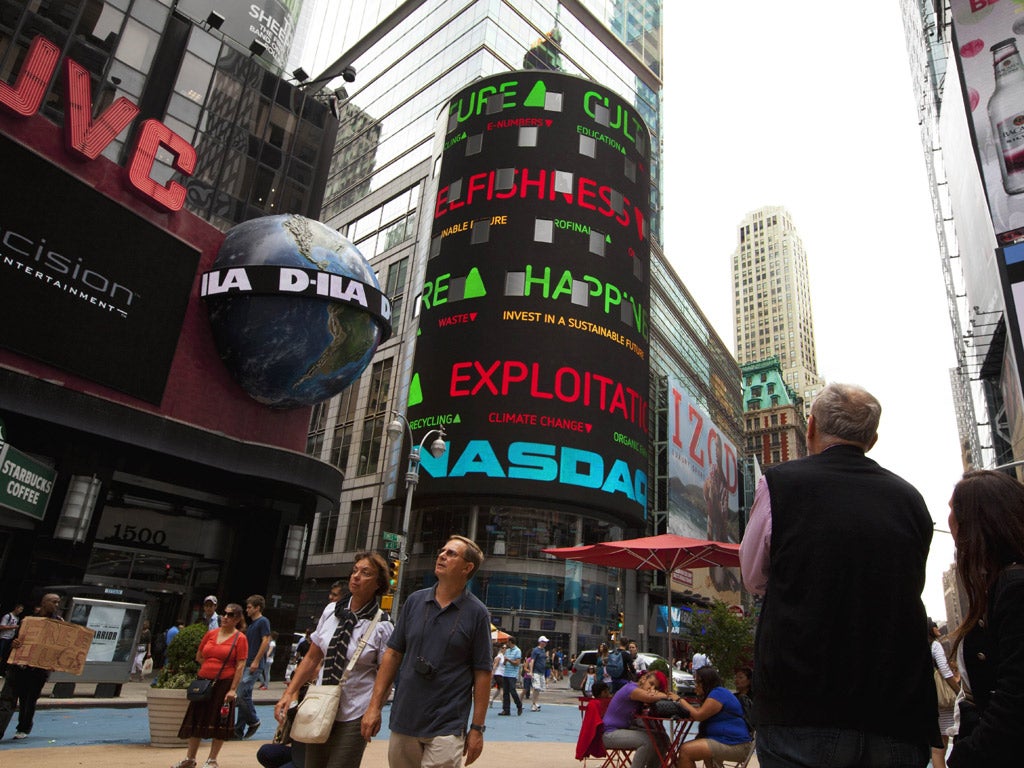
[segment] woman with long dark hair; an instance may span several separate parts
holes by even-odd
[[[954,635],[954,653],[962,660],[959,666],[965,691],[974,692],[960,702],[960,728],[947,764],[952,768],[977,768],[1016,764],[1020,754],[1020,728],[1024,718],[1024,486],[1008,475],[994,471],[968,471],[953,491],[949,524],[956,546],[956,568],[967,596],[967,615]]]
[[[680,750],[678,768],[694,768],[699,760],[718,763],[725,761],[742,761],[750,753],[752,737],[740,702],[734,694],[724,687],[719,673],[712,666],[703,666],[694,673],[696,694],[701,706],[695,707],[684,699],[680,702],[690,718],[703,724],[703,737],[684,743]]]

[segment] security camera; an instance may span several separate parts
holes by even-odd
[[[350,65],[345,67],[343,71],[342,76],[345,82],[351,83],[355,81],[356,77],[356,69]]]

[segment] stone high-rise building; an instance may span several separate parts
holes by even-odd
[[[733,257],[733,279],[735,310],[735,354],[740,366],[778,356],[785,382],[803,400],[805,416],[809,414],[810,402],[825,383],[817,371],[815,340],[806,252],[789,212],[779,206],[766,206],[747,214],[738,228],[738,245]]]

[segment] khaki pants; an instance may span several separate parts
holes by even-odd
[[[389,741],[388,756],[390,768],[462,768],[464,743],[463,737],[453,735],[424,738],[413,737],[391,732]]]

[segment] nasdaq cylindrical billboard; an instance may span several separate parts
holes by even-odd
[[[645,517],[647,494],[649,383],[649,132],[636,110],[613,91],[589,81],[553,72],[510,72],[475,82],[450,100],[444,131],[408,412],[414,435],[444,424],[451,443],[440,460],[423,454],[423,479],[416,496],[465,497],[599,510],[633,521]]]

